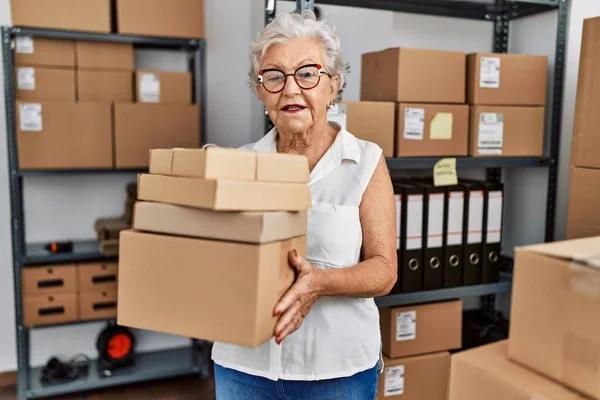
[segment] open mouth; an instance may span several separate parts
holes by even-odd
[[[290,104],[290,105],[283,106],[281,110],[287,112],[299,112],[305,109],[306,107],[303,106],[298,104]]]

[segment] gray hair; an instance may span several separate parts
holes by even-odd
[[[259,32],[256,39],[251,43],[249,55],[250,67],[249,77],[251,89],[256,90],[257,75],[259,68],[260,61],[271,45],[278,44],[304,37],[314,38],[320,41],[324,49],[324,68],[332,76],[338,76],[340,81],[340,89],[336,97],[336,101],[341,100],[341,94],[345,86],[345,76],[349,71],[349,64],[342,59],[340,41],[335,32],[335,28],[324,21],[318,21],[313,11],[305,10],[301,13],[288,13],[278,14],[272,22]]]

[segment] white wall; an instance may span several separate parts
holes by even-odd
[[[247,47],[264,21],[263,0],[206,0],[207,64],[207,141],[226,146],[237,146],[257,139],[262,133],[263,114],[261,105],[247,87]],[[470,21],[331,6],[320,6],[331,22],[336,25],[345,57],[350,61],[352,69],[344,99],[358,101],[360,88],[360,55],[365,52],[400,45],[405,46],[480,51],[491,51],[492,24],[480,21]],[[82,177],[27,178],[25,186],[27,240],[44,240],[66,238],[90,238],[94,236],[93,221],[100,216],[120,214],[125,194],[124,186],[133,176],[106,175],[94,177],[94,184],[86,184]],[[505,180],[510,191],[518,194],[508,200],[520,208],[511,208],[506,217],[510,236],[505,246],[542,240],[544,211],[542,206],[546,175],[543,169],[532,169],[523,173],[505,172]],[[9,220],[9,198],[6,190],[0,190],[0,371],[16,368]],[[75,351],[84,351],[94,356],[93,341],[102,324],[46,329],[32,334],[32,363],[43,363],[51,353],[50,345],[56,355],[68,357]],[[581,18],[586,15],[600,15],[600,3],[594,0],[573,0],[569,33],[563,131],[563,153],[568,157],[569,151],[580,40]],[[547,15],[534,17],[534,25],[521,21],[511,26],[512,34],[511,49],[518,52],[533,52],[553,55],[555,12]],[[144,51],[136,54],[136,65],[177,70],[185,68],[185,58],[176,54],[168,57],[164,54]],[[184,339],[163,335],[143,334],[139,343],[142,350],[178,346],[188,342]],[[0,140],[0,187],[7,187],[6,140]],[[10,17],[8,0],[0,0],[0,24],[10,24]],[[558,210],[557,231],[564,231],[565,200],[563,195]],[[568,183],[566,174],[568,158],[563,157],[559,190],[564,193]],[[278,12],[292,11],[294,2],[278,2]],[[5,130],[3,97],[0,97],[0,133]],[[40,216],[50,217],[42,223]]]

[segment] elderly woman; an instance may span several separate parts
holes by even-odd
[[[381,371],[381,343],[378,310],[372,297],[386,295],[395,284],[397,273],[395,246],[395,205],[390,177],[380,147],[372,143],[358,139],[338,125],[327,121],[327,111],[337,98],[344,83],[345,65],[341,58],[339,41],[330,25],[316,20],[312,11],[299,14],[281,14],[260,33],[250,50],[252,84],[276,127],[259,141],[244,147],[258,151],[303,154],[308,158],[310,170],[310,186],[313,204],[308,217],[308,246],[306,259],[295,251],[290,252],[289,262],[297,271],[297,280],[275,307],[274,312],[278,319],[272,340],[254,349],[215,342],[213,350],[217,399],[328,399],[359,400],[372,399],[376,396],[378,375]]]

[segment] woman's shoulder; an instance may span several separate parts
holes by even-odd
[[[383,151],[382,147],[378,144],[372,141],[367,140],[359,138],[351,132],[346,130],[346,134],[351,138],[351,140],[355,142],[360,150],[361,156],[364,155],[370,158],[375,158],[379,159]]]

